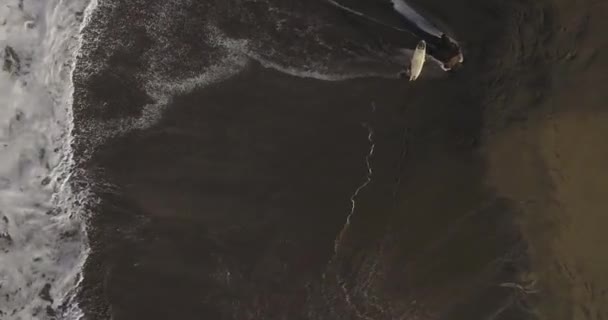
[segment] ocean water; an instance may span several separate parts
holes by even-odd
[[[3,66],[0,75],[0,318],[5,319],[77,319],[81,314],[73,299],[87,251],[83,204],[88,201],[86,191],[74,193],[69,184],[77,174],[72,170],[74,162],[71,146],[72,138],[72,74],[80,45],[80,33],[97,1],[22,0],[3,2],[0,8],[0,44]]]
[[[345,1],[342,7],[323,0],[301,3],[278,0],[262,1],[141,1],[125,2],[108,0],[100,4],[91,23],[80,67],[87,74],[77,81],[80,102],[76,114],[80,142],[87,146],[93,138],[96,149],[86,155],[86,169],[97,177],[94,191],[101,199],[89,229],[92,250],[84,272],[82,304],[89,318],[154,319],[177,317],[184,319],[348,319],[360,314],[371,318],[379,312],[385,317],[432,310],[434,306],[411,306],[410,295],[393,301],[383,289],[391,259],[378,252],[364,252],[364,248],[383,246],[395,256],[398,249],[374,237],[389,214],[386,208],[393,193],[395,161],[403,156],[402,111],[412,93],[448,77],[431,58],[416,85],[407,85],[399,77],[419,39],[405,29],[387,27],[382,13],[404,20],[424,31],[426,20],[409,12],[399,13],[389,1],[379,6],[378,14],[361,9],[362,1]],[[370,204],[370,194],[381,194],[383,205]],[[280,294],[271,289],[279,284],[285,288]]]

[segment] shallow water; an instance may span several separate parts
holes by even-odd
[[[481,160],[469,153],[480,129],[478,108],[459,114],[458,108],[476,103],[476,96],[458,86],[432,62],[414,87],[397,77],[409,59],[404,49],[413,48],[419,40],[411,34],[379,24],[324,1],[296,5],[282,1],[206,4],[185,1],[152,3],[142,12],[140,3],[104,3],[98,9],[88,32],[96,36],[84,49],[83,70],[92,73],[79,78],[77,121],[81,146],[96,145],[94,152],[81,152],[88,159],[82,166],[97,182],[93,191],[102,199],[91,224],[92,254],[86,268],[81,303],[92,317],[161,319],[166,317],[236,319],[339,319],[411,316],[486,315],[505,305],[512,293],[491,283],[514,280],[523,264],[518,232],[508,217],[509,207],[481,185]],[[368,13],[376,19],[403,18],[389,2]],[[493,298],[482,311],[471,307],[471,303],[488,292]],[[461,259],[480,238],[485,242],[478,255]],[[467,196],[446,192],[460,184],[470,184]],[[513,251],[515,268],[495,261]],[[428,260],[434,255],[445,257],[445,267],[436,266]],[[358,10],[375,6],[351,1],[347,4]],[[443,199],[437,203],[417,202],[411,199]],[[129,29],[112,28],[129,20]],[[428,174],[412,177],[419,169]],[[442,103],[460,100],[457,106]],[[447,161],[429,161],[438,156]],[[162,29],[154,22],[165,21]],[[452,301],[451,294],[463,297]]]

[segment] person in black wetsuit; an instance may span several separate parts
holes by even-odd
[[[462,60],[462,53],[460,47],[454,42],[444,33],[441,37],[429,37],[426,43],[432,44],[427,48],[428,53],[438,60],[443,62],[445,69],[453,70],[461,66]]]

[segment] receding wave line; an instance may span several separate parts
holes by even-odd
[[[329,3],[341,9],[360,17],[370,21],[384,26],[398,31],[411,33],[414,34],[412,32],[406,29],[405,29],[390,25],[381,21],[377,19],[366,15],[360,12],[340,4],[333,0],[325,0]]]
[[[315,70],[304,70],[282,65],[278,63],[267,60],[253,53],[247,53],[248,57],[257,62],[265,68],[271,69],[300,78],[308,78],[326,81],[339,81],[363,78],[374,78],[397,79],[401,76],[397,73],[391,72],[372,72],[374,71],[357,73],[339,73],[323,72]]]
[[[392,0],[393,6],[395,10],[408,20],[414,23],[418,27],[426,32],[435,36],[440,37],[444,33],[418,13],[410,6],[406,2],[402,0]]]

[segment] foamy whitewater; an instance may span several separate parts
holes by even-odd
[[[435,36],[440,37],[444,33],[431,23],[417,12],[409,5],[405,1],[401,0],[392,0],[393,5],[394,9],[404,17],[410,21],[414,22],[417,26],[426,32]]]
[[[72,175],[73,161],[71,147],[73,85],[71,79],[77,53],[80,47],[80,32],[97,0],[5,0],[0,7],[0,99],[0,319],[76,319],[81,317],[81,312],[72,300],[87,252],[81,206],[87,195],[73,193],[68,182]]]

